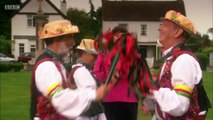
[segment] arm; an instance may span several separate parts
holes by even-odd
[[[66,88],[68,89],[63,89],[61,86],[62,82],[62,78],[56,67],[53,62],[49,61],[47,62],[41,63],[37,68],[35,72],[35,75],[36,85],[38,89],[43,95],[48,97],[49,96],[53,105],[59,113],[69,118],[74,118],[78,116],[89,106],[92,101],[96,99],[96,90],[92,89],[79,89],[73,90]]]
[[[172,90],[171,90],[168,88],[161,88],[157,91],[154,91],[154,96],[156,100],[160,106],[163,111],[168,113],[173,116],[180,116],[187,112],[187,111],[189,107],[190,101],[189,95],[190,96],[195,84],[198,84],[202,76],[202,72],[198,63],[193,57],[187,54],[182,54],[184,55],[181,55],[174,61],[172,66],[171,69],[172,78],[171,79],[171,83],[174,89]],[[188,96],[186,94],[189,93]],[[185,93],[186,91],[188,92],[186,93]]]
[[[73,77],[77,86],[78,89],[85,89],[83,88],[94,89],[95,91],[96,87],[96,83],[93,77],[89,71],[87,70],[85,66],[83,66],[79,68],[74,72]],[[81,74],[83,73],[84,75]]]

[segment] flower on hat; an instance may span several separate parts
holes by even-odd
[[[60,36],[69,34],[78,33],[79,31],[78,26],[72,25],[70,21],[66,20],[57,20],[59,21],[55,21],[45,24],[45,25],[39,32],[39,38],[42,39],[50,38]]]
[[[182,28],[191,35],[195,35],[197,32],[192,22],[187,18],[179,12],[173,11],[175,10],[171,10],[167,12],[164,19],[163,17],[162,19],[168,20],[173,22]]]

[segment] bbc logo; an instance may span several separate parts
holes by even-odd
[[[5,5],[5,10],[20,10],[20,5]]]

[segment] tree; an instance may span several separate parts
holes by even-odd
[[[209,62],[208,54],[211,49],[212,51],[211,42],[208,35],[206,34],[201,35],[199,32],[198,34],[197,34],[188,40],[187,47],[188,45],[191,49],[193,53],[194,52],[201,66],[202,70],[206,70],[206,68]]]
[[[76,8],[69,8],[67,12],[67,19],[71,21],[71,23],[78,26],[80,31],[81,32],[75,35],[76,45],[78,45],[83,38],[85,38],[96,39],[98,35],[99,36],[101,32],[102,22],[102,9],[101,7],[96,10],[95,12],[94,7],[94,6],[91,0],[89,0],[91,7],[90,11],[91,12],[87,13],[83,10],[79,10]],[[71,57],[72,61],[74,61],[76,60],[75,51],[76,53],[75,49],[72,49],[72,53]]]
[[[96,10],[95,15],[93,21],[94,25],[92,26],[94,26],[96,35],[100,35],[100,34],[102,31],[102,7],[100,7]]]
[[[101,31],[102,21],[102,8],[98,8],[97,11],[94,11],[94,7],[91,1],[91,9],[89,13],[87,13],[83,10],[79,10],[76,8],[69,8],[67,12],[67,19],[71,21],[71,22],[79,27],[80,33],[74,36],[77,41],[77,46],[80,43],[81,39],[86,38],[96,39],[97,36],[100,35]]]
[[[213,37],[213,27],[212,27],[208,29],[207,33],[210,33],[212,36]],[[213,38],[211,39],[213,40]]]
[[[69,19],[72,23],[73,24],[78,26],[80,31],[80,33],[75,36],[76,41],[77,39],[77,44],[79,44],[81,40],[81,39],[86,38],[93,38],[91,39],[95,38],[95,35],[94,28],[92,28],[92,22],[93,22],[89,15],[84,11],[83,10],[79,10],[75,8],[69,8],[67,14],[67,19]]]
[[[92,25],[95,29],[93,30],[95,30],[95,34],[98,35],[101,33],[102,23],[102,7],[99,7],[95,12],[94,7],[94,6],[92,2],[92,0],[89,0],[90,6],[90,10],[89,14],[91,18],[93,21]]]
[[[0,52],[5,54],[10,55],[11,47],[11,41],[6,38],[5,36],[1,35],[0,36]]]
[[[20,10],[21,5],[21,1],[19,0],[1,0],[0,3],[0,24],[1,22],[0,27],[0,52],[1,52],[5,54],[10,55],[11,53],[11,18],[15,11],[16,12],[19,8]],[[17,8],[13,8],[14,6],[11,5],[17,5],[15,6]]]
[[[197,34],[188,40],[187,46],[189,46],[193,52],[200,52],[207,47],[210,47],[211,46],[211,42],[208,35],[206,34],[201,35],[199,32],[198,34]]]
[[[208,29],[208,33],[212,33],[213,35],[213,27]]]

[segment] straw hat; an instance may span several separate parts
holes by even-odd
[[[39,39],[44,39],[56,37],[70,34],[77,33],[79,32],[78,26],[72,25],[70,21],[66,20],[58,20],[56,21],[50,22],[46,24],[45,25],[39,33]]]
[[[173,10],[169,10],[165,15],[166,16],[160,19],[163,20],[168,20],[174,23],[182,28],[188,33],[189,33],[190,36],[195,35],[197,32],[193,24],[190,20],[180,13]]]
[[[98,54],[97,50],[96,50],[94,45],[95,41],[96,40],[88,39],[82,39],[82,40],[79,46],[77,46],[77,50],[78,49],[88,52],[86,53],[96,54],[97,55]]]

